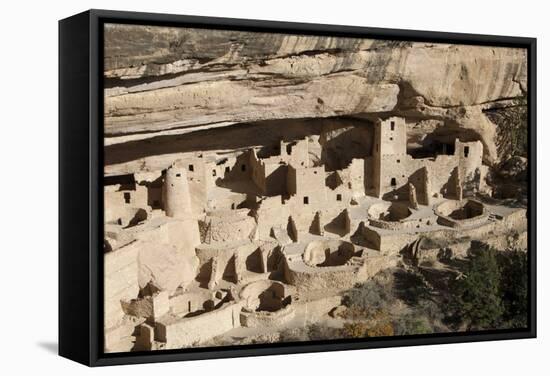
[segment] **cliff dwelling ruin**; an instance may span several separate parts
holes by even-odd
[[[492,177],[502,158],[495,144],[495,127],[485,115],[489,102],[503,103],[525,90],[521,83],[524,56],[509,49],[495,49],[497,56],[485,54],[485,47],[442,46],[334,41],[340,47],[330,49],[325,37],[278,36],[278,51],[266,51],[267,45],[238,44],[248,33],[232,32],[235,42],[227,46],[225,31],[211,31],[209,44],[220,46],[208,51],[199,45],[194,30],[172,32],[160,27],[138,30],[138,26],[112,25],[106,30],[104,214],[104,319],[106,352],[157,350],[213,345],[214,340],[264,336],[317,322],[340,327],[343,321],[333,313],[342,306],[345,292],[389,269],[406,268],[408,262],[441,257],[463,257],[471,242],[478,239],[496,246],[527,248],[526,206],[504,194]],[[120,57],[135,52],[134,40],[150,40],[154,34],[160,44],[190,33],[182,42],[196,57],[183,55],[173,44],[160,63],[149,61],[145,52],[135,64]],[[468,56],[472,50],[494,74],[492,89],[485,83]],[[461,78],[452,71],[439,76],[440,53],[471,73]],[[432,53],[425,65],[434,77],[419,79],[409,71],[419,64],[418,49]],[[395,51],[409,54],[405,69],[395,61]],[[439,77],[448,89],[434,88]],[[507,60],[507,72],[496,66]]]

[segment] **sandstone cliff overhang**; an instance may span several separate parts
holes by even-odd
[[[486,161],[490,163],[497,159],[495,143],[495,125],[486,118],[482,110],[523,95],[527,88],[527,63],[526,50],[521,49],[314,36],[125,25],[107,25],[105,31],[105,144],[109,145],[167,135],[181,134],[230,125],[278,119],[321,118],[340,116],[368,117],[389,114],[445,121],[446,126],[468,130],[484,143]]]

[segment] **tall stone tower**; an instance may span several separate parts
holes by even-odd
[[[163,195],[164,206],[167,216],[174,217],[187,217],[192,213],[191,200],[186,170],[173,164],[166,172],[165,177]]]
[[[378,120],[375,124],[375,129],[373,151],[373,183],[375,194],[379,197],[407,183],[408,176],[404,172],[407,159],[407,139],[406,124],[404,118],[395,117],[391,117],[385,120]]]

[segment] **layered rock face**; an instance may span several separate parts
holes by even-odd
[[[486,163],[496,163],[495,127],[482,111],[520,96],[527,90],[527,59],[525,50],[493,47],[405,42],[319,36],[123,25],[107,25],[105,31],[105,134],[107,175],[150,170],[145,152],[120,157],[116,144],[125,144],[125,150],[135,147],[141,150],[151,148],[151,142],[164,142],[162,137],[193,133],[194,137],[202,130],[277,120],[271,127],[283,127],[289,119],[351,117],[357,120],[396,115],[423,121],[434,120],[451,132],[462,132],[470,139],[483,141]],[[137,164],[128,165],[135,157],[146,158]],[[189,150],[172,146],[173,152]],[[151,150],[151,155],[161,154]]]

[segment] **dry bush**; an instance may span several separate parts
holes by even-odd
[[[369,329],[367,324],[364,322],[353,322],[349,323],[345,323],[343,329],[343,331],[346,337],[357,338],[362,338],[366,337],[367,330]]]

